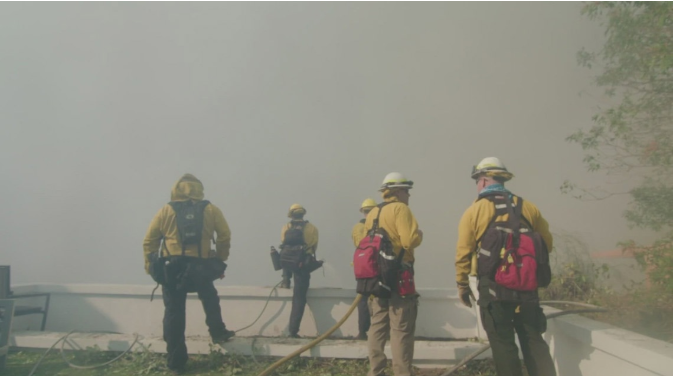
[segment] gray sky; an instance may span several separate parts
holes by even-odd
[[[3,176],[0,223],[0,264],[12,264],[14,283],[42,282],[151,284],[142,264],[142,240],[152,216],[169,200],[170,187],[185,172],[193,173],[205,183],[206,197],[221,208],[233,232],[226,285],[273,285],[281,276],[272,272],[267,249],[277,243],[289,206],[296,201],[308,208],[307,218],[321,230],[318,256],[327,259],[326,271],[314,273],[313,286],[354,287],[350,264],[352,255],[351,228],[360,218],[358,207],[367,196],[379,200],[377,189],[387,172],[400,171],[416,182],[410,205],[426,236],[417,253],[417,281],[419,288],[453,286],[455,245],[459,218],[477,194],[469,170],[484,156],[499,156],[516,176],[507,187],[538,205],[556,234],[576,234],[594,250],[613,249],[617,241],[648,235],[629,231],[622,216],[627,197],[587,204],[560,194],[559,187],[566,177],[585,185],[601,184],[603,178],[585,173],[580,148],[563,140],[576,129],[591,126],[590,118],[602,100],[590,83],[592,73],[576,65],[575,53],[582,47],[598,48],[603,30],[580,15],[580,3],[0,3],[0,172]]]

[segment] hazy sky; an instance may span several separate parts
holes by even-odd
[[[325,272],[314,272],[312,286],[353,287],[351,228],[360,218],[359,205],[367,196],[380,200],[377,190],[387,172],[400,171],[415,181],[410,205],[426,237],[417,252],[417,281],[419,288],[453,286],[455,247],[458,221],[477,193],[469,171],[483,156],[499,156],[516,176],[507,187],[537,204],[556,234],[576,234],[594,250],[613,249],[617,241],[646,235],[629,231],[621,215],[628,198],[583,203],[561,194],[558,187],[568,178],[585,185],[600,184],[603,178],[585,173],[580,148],[563,140],[575,130],[592,125],[590,119],[602,100],[590,83],[593,73],[577,66],[575,54],[583,45],[593,50],[601,45],[603,30],[580,14],[580,3],[2,3],[0,7],[0,172],[3,177],[0,222],[0,264],[12,264],[13,282],[104,283],[151,284],[143,269],[142,240],[152,216],[168,201],[171,187],[182,174],[191,172],[204,182],[206,197],[221,208],[232,230],[232,250],[225,285],[273,285],[281,276],[272,270],[268,254],[269,245],[277,245],[289,205],[301,202],[320,232],[318,256],[327,260]]]

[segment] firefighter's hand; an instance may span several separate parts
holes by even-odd
[[[225,278],[225,274],[224,273],[218,278],[221,280]]]
[[[458,285],[459,295],[459,297],[463,305],[464,305],[471,308],[472,304],[470,298],[476,301],[476,299],[469,285],[469,284],[465,285]]]

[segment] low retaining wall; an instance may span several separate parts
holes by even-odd
[[[545,335],[556,363],[559,376],[673,376],[673,344],[657,340],[576,315],[549,319],[548,331]],[[130,334],[135,333],[161,341],[163,306],[160,289],[153,302],[148,301],[153,286],[105,285],[27,285],[14,288],[15,293],[48,292],[53,295],[46,329],[53,332],[86,331]],[[478,321],[476,308],[469,309],[460,305],[456,289],[425,289],[419,291],[421,295],[416,333],[418,337],[442,339],[466,339],[484,336]],[[318,288],[309,290],[308,305],[300,331],[303,336],[314,336],[327,330],[345,314],[355,295],[353,290]],[[272,289],[263,287],[218,287],[224,319],[229,329],[235,330],[250,324],[260,313]],[[239,337],[261,336],[276,337],[285,335],[291,307],[291,290],[279,289],[273,293],[266,311],[255,325],[239,333]],[[436,351],[446,352],[446,359],[450,361],[466,356],[474,346],[463,344],[447,345],[443,343],[424,342],[417,344],[416,358],[438,361],[442,358]],[[25,347],[49,347],[48,336],[39,341],[40,335],[32,336],[23,331],[39,330],[40,317],[16,317],[12,326],[16,336],[12,344]],[[194,343],[195,348],[207,346],[207,331],[204,313],[195,294],[190,294],[187,305],[187,336],[204,337],[204,344]],[[338,354],[343,349],[345,357],[361,357],[363,348],[342,343],[333,350],[313,352],[317,357]],[[353,314],[334,335],[337,339],[357,335],[357,315]],[[345,356],[350,345],[354,352],[352,356]],[[277,354],[291,349],[280,346]],[[545,313],[556,312],[553,308],[545,307]],[[248,342],[241,342],[245,348]]]
[[[550,345],[551,352],[556,363],[559,376],[600,376],[604,375],[617,376],[673,376],[673,344],[661,341],[600,322],[576,315],[569,315],[550,320],[545,338]],[[545,307],[545,313],[558,312],[554,309]]]
[[[41,292],[51,293],[51,304],[46,327],[46,331],[67,332],[71,330],[124,333],[137,333],[148,336],[160,336],[162,332],[163,303],[160,288],[155,295],[154,301],[150,302],[150,296],[153,286],[120,285],[31,285],[14,287],[15,293]],[[420,290],[421,294],[416,336],[430,338],[472,338],[477,336],[475,310],[463,307],[459,302],[456,289]],[[318,288],[309,290],[307,307],[300,329],[300,335],[315,336],[326,331],[344,316],[356,295],[355,290],[343,289]],[[267,287],[218,287],[223,317],[228,329],[233,330],[247,326],[260,314],[272,289]],[[242,336],[281,336],[287,333],[293,290],[277,289],[271,296],[268,306],[255,326],[238,333]],[[196,294],[189,294],[187,304],[187,334],[192,335],[208,335],[204,312]],[[337,338],[358,335],[356,311],[333,336]],[[17,317],[13,328],[19,330],[39,330],[39,317]]]

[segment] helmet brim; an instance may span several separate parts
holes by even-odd
[[[406,181],[408,182],[394,183],[383,184],[379,190],[379,192],[382,192],[388,189],[400,188],[405,189],[412,189],[414,184],[413,181]]]

